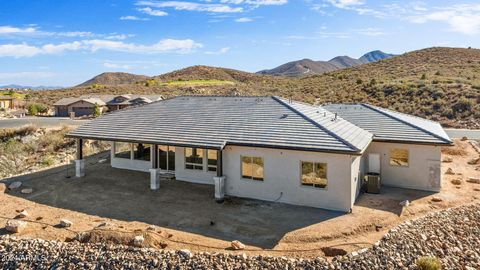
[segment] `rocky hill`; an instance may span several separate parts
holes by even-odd
[[[370,52],[368,52],[358,59],[347,56],[337,56],[328,61],[316,61],[309,59],[305,59],[289,62],[272,69],[263,70],[256,73],[260,74],[282,76],[297,77],[315,74],[319,74],[345,68],[356,66],[381,60],[393,57],[393,54],[388,54],[378,50]]]
[[[380,61],[316,75],[300,77],[286,77],[257,74],[222,68],[195,66],[165,74],[131,84],[112,86],[97,86],[77,87],[68,89],[37,92],[29,92],[31,101],[53,104],[57,100],[63,97],[91,94],[112,94],[135,93],[150,94],[157,93],[165,96],[184,95],[231,95],[235,94],[248,95],[278,95],[316,104],[332,102],[350,103],[355,102],[364,102],[439,121],[447,126],[470,128],[480,128],[480,56],[480,49],[449,48],[427,48]],[[168,84],[172,81],[183,82],[180,84]]]
[[[128,73],[120,72],[106,72],[92,78],[77,86],[78,87],[90,86],[95,84],[98,85],[107,85],[114,86],[124,84],[129,84],[145,80],[149,78],[148,76],[132,74]]]

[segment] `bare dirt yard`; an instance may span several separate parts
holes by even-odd
[[[480,177],[480,161],[476,160],[480,155],[469,141],[455,140],[455,146],[443,149],[442,164],[442,189],[439,194],[405,189],[382,187],[382,194],[362,194],[350,214],[305,207],[237,198],[230,198],[220,205],[213,200],[213,186],[193,184],[172,180],[162,181],[158,191],[149,191],[149,174],[111,168],[105,153],[90,157],[87,163],[87,176],[80,179],[73,177],[73,166],[63,166],[4,180],[6,184],[16,181],[22,181],[22,187],[0,193],[0,228],[4,227],[8,219],[13,219],[24,209],[29,215],[21,219],[28,221],[27,229],[15,235],[21,238],[39,238],[48,240],[115,243],[132,245],[135,236],[143,234],[145,241],[142,245],[162,249],[188,249],[194,252],[239,252],[230,250],[231,240],[238,240],[246,245],[246,249],[240,252],[250,255],[267,255],[312,258],[325,255],[336,255],[372,246],[390,229],[406,220],[415,219],[435,211],[480,201],[480,184],[467,182],[469,177]],[[68,228],[60,228],[60,219],[68,219],[74,224]],[[29,194],[20,193],[24,188],[32,188],[33,192]],[[411,204],[406,208],[399,204],[406,199]],[[0,235],[8,233],[4,229],[0,229]]]

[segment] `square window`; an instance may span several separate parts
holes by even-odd
[[[302,160],[301,165],[301,184],[307,186],[311,186],[319,188],[326,188],[328,183],[327,176],[327,163],[303,162]]]
[[[391,149],[390,152],[390,158],[389,162],[391,166],[409,167],[409,151],[406,149]]]
[[[264,181],[264,163],[263,158],[259,157],[255,157],[243,156],[241,158],[241,170],[242,178],[260,181]]]

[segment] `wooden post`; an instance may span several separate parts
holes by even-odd
[[[157,144],[153,144],[152,147],[153,147],[152,164],[152,168],[156,169],[157,167],[158,169],[158,146]]]

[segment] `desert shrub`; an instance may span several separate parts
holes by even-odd
[[[101,114],[102,113],[101,110],[100,106],[96,103],[95,103],[93,115],[93,117],[99,117]]]
[[[44,156],[41,162],[42,165],[48,167],[48,166],[52,166],[55,162],[54,158],[52,156],[48,155],[47,155],[45,156]]]
[[[24,136],[29,135],[35,133],[38,129],[36,126],[32,125],[28,125],[18,128],[14,128],[4,129],[0,130],[0,141],[5,142],[14,137],[19,136]]]
[[[419,79],[424,80],[426,79],[426,74],[422,74],[421,78]]]
[[[421,270],[440,270],[441,268],[441,263],[439,259],[435,257],[422,257],[418,259],[417,258],[416,264],[418,269]]]
[[[472,100],[465,98],[460,98],[457,102],[457,103],[452,106],[454,107],[452,107],[455,112],[462,112],[471,110],[471,109],[474,105]]]
[[[356,84],[362,84],[363,82],[363,80],[359,78],[359,79],[356,80]]]
[[[29,115],[33,115],[34,116],[38,114],[38,111],[36,106],[34,105],[36,104],[28,104],[27,107],[26,106]]]
[[[31,103],[26,106],[29,115],[45,114],[48,113],[48,106],[44,104],[38,103]]]

